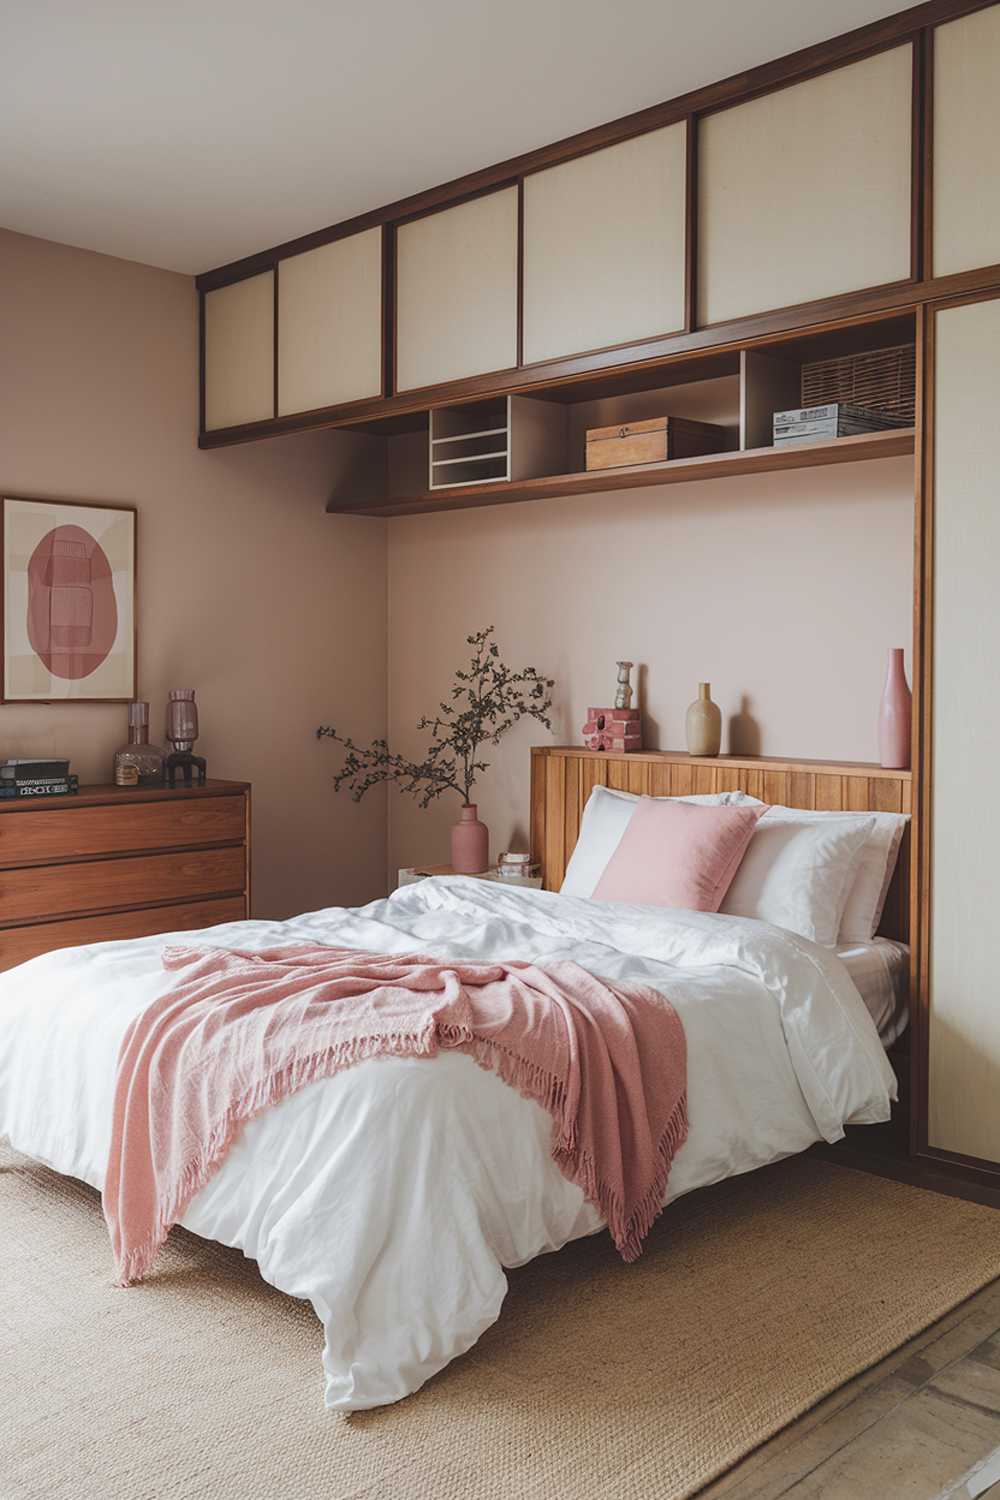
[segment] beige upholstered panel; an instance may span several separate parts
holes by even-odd
[[[401,226],[397,232],[397,389],[406,390],[515,366],[517,358],[517,189],[507,188]]]
[[[933,193],[933,272],[938,275],[1000,263],[1000,5],[996,5],[941,26],[934,32]]]
[[[205,331],[205,430],[219,429],[271,418],[274,414],[273,397],[274,365],[274,275],[269,271],[206,293],[204,301]]]
[[[278,415],[284,415],[379,396],[382,384],[382,230],[380,226],[281,261],[278,270]]]
[[[996,416],[1000,401],[1000,299],[945,310],[937,315],[935,478],[934,654],[930,1015],[929,1050],[929,1144],[950,1151],[1000,1162],[1000,981],[997,964],[997,851],[1000,844],[1000,809],[983,769],[993,763],[1000,740],[1000,697],[995,690],[996,664],[1000,651],[1000,618],[997,611],[997,564],[1000,557],[1000,508],[997,504]]]
[[[681,122],[526,177],[524,187],[524,358],[527,363],[632,341],[682,328],[684,322],[686,122]]]
[[[907,44],[706,117],[698,127],[700,320],[710,323],[907,278],[910,272],[911,128],[912,46]]]

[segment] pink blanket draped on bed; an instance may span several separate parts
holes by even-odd
[[[368,1058],[392,1055],[431,1057],[444,1048],[458,1049],[547,1110],[553,1118],[552,1159],[602,1213],[623,1259],[634,1260],[663,1203],[671,1161],[687,1135],[685,1036],[677,1014],[665,997],[642,985],[610,985],[569,960],[550,963],[449,963],[418,954],[384,955],[343,948],[295,945],[259,952],[165,948],[162,964],[176,975],[174,984],[132,1022],[119,1054],[104,1207],[121,1284],[142,1279],[171,1228],[223,1160],[242,1124],[299,1089]]]

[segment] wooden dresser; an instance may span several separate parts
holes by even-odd
[[[35,801],[0,801],[0,971],[49,950],[97,941],[132,938],[244,919],[249,915],[250,863],[249,859],[250,787],[245,783],[215,780],[202,787],[122,789],[111,786],[83,787],[77,795]]]

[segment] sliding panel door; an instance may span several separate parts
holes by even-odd
[[[699,204],[699,320],[712,323],[909,278],[911,272],[912,46],[907,44],[828,72],[705,117],[699,124],[698,153]]]
[[[935,318],[934,526],[931,928],[930,971],[928,1144],[930,1148],[1000,1163],[1000,970],[997,959],[998,848],[1000,844],[1000,806],[992,786],[1000,730],[998,578],[1000,574],[1000,490],[997,478],[997,412],[1000,407],[1000,301],[995,299],[942,309]]]
[[[205,430],[216,430],[272,418],[274,414],[274,273],[269,271],[205,293],[204,302]]]
[[[396,307],[397,391],[408,390],[514,367],[517,363],[518,279],[518,190],[513,186],[400,225],[397,231]]]
[[[382,387],[382,228],[376,227],[281,261],[278,270],[278,416],[381,396]]]
[[[938,27],[934,33],[933,157],[933,274],[941,275],[1000,263],[1000,6],[993,6]]]
[[[620,344],[682,329],[685,316],[685,200],[687,123],[681,122],[527,176],[524,183],[524,361],[530,363]]]

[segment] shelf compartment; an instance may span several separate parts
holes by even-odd
[[[856,436],[812,442],[798,442],[779,447],[767,446],[611,470],[567,473],[502,482],[472,483],[371,503],[332,502],[328,508],[335,513],[392,517],[580,494],[722,478],[913,455],[915,439],[914,428],[901,428]]]
[[[431,439],[432,447],[462,443],[478,439],[501,435],[507,437],[507,427],[505,423],[504,425],[483,430],[478,432],[462,433],[450,436],[441,436]]]
[[[445,489],[474,486],[487,483],[508,482],[508,456],[506,450],[498,454],[485,455],[480,458],[447,460],[443,465],[434,464],[433,469],[438,471],[434,475],[431,488],[436,492]]]

